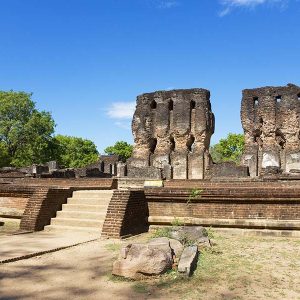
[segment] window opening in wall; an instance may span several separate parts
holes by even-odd
[[[156,109],[157,108],[157,104],[155,100],[153,100],[150,105],[151,110],[152,109]]]
[[[300,93],[297,95],[298,99],[299,101],[300,99]]]
[[[109,164],[109,173],[112,174],[113,169],[112,164]]]
[[[258,97],[254,97],[253,99],[254,107],[258,106],[258,99],[259,101]]]
[[[280,96],[276,96],[276,102],[279,103],[280,103],[280,102],[282,98],[282,96],[278,95]]]
[[[191,108],[191,109],[195,109],[196,105],[195,101],[192,100],[190,104]]]
[[[157,139],[156,138],[152,138],[150,141],[149,145],[150,151],[152,154],[155,152],[156,147],[157,143]]]
[[[175,142],[174,137],[171,136],[170,139],[170,150],[173,151],[175,150]]]
[[[173,102],[171,99],[169,102],[169,111],[173,111]]]
[[[100,164],[100,171],[103,172],[104,172],[104,164],[103,160]]]
[[[186,144],[188,151],[192,152],[193,151],[195,139],[193,135],[191,135],[188,140]]]

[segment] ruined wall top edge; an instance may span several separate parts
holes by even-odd
[[[180,95],[185,96],[183,95],[199,94],[203,96],[207,99],[209,100],[210,96],[210,91],[205,89],[199,88],[193,88],[191,89],[181,89],[165,90],[161,90],[149,93],[144,93],[138,96],[137,99],[144,98],[154,98],[158,97],[171,98]]]
[[[285,86],[269,86],[256,88],[250,89],[245,89],[242,91],[243,95],[243,98],[251,97],[268,96],[280,96],[289,95],[293,93],[298,94],[300,93],[300,87],[294,84],[289,83]]]

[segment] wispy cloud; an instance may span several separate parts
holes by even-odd
[[[116,103],[112,103],[106,112],[109,117],[113,119],[131,119],[133,116],[135,108],[136,103],[134,102],[114,102]]]
[[[121,121],[123,122],[118,121],[114,123],[117,127],[127,130],[130,130],[131,128],[131,123],[128,119],[128,121]]]
[[[289,0],[220,0],[221,4],[223,5],[223,9],[220,11],[219,16],[222,17],[228,15],[233,9],[238,8],[254,8],[259,5],[268,4],[275,4],[280,5],[280,7],[284,6],[287,2]]]

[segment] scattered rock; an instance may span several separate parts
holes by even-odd
[[[183,273],[188,276],[191,276],[192,273],[196,267],[197,260],[198,254],[198,250],[197,246],[189,246],[184,249],[179,262],[178,267],[178,272]]]
[[[179,241],[184,244],[192,244],[197,245],[200,243],[202,243],[204,238],[207,238],[207,231],[204,227],[200,226],[194,226],[192,227],[182,227],[174,228],[170,233],[171,238],[175,239]]]
[[[175,239],[169,239],[170,246],[173,251],[175,256],[177,257],[175,258],[179,258],[181,255],[183,251],[184,247],[181,243],[181,242]]]
[[[151,244],[132,244],[122,248],[118,260],[114,262],[112,274],[129,278],[134,279],[138,279],[141,274],[146,275],[156,275],[161,274],[171,268],[173,263],[171,249],[166,243],[153,243]]]
[[[198,240],[198,250],[201,251],[203,249],[210,248],[212,246],[211,243],[210,239],[208,237],[204,237]]]

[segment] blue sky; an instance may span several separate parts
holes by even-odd
[[[32,92],[39,109],[50,111],[57,124],[56,133],[78,136],[91,139],[97,144],[99,151],[119,140],[133,141],[130,126],[136,96],[142,93],[165,89],[202,87],[211,90],[212,109],[216,117],[216,129],[211,143],[216,142],[230,132],[241,132],[240,115],[241,89],[269,85],[284,85],[290,82],[300,85],[300,2],[295,0],[20,0],[0,0],[0,89]]]

